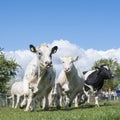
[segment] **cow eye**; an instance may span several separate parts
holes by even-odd
[[[42,53],[40,52],[38,52],[38,55],[42,55]]]

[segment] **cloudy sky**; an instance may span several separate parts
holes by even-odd
[[[62,63],[59,58],[62,56],[66,55],[79,56],[79,59],[75,64],[81,71],[90,70],[94,63],[96,61],[100,59],[108,58],[117,59],[120,64],[120,48],[116,49],[102,50],[98,50],[100,51],[91,48],[86,50],[82,48],[75,44],[74,44],[67,40],[62,40],[56,40],[54,41],[50,44],[48,44],[51,48],[56,45],[58,46],[58,50],[56,54],[53,55],[53,63],[55,70],[56,68],[57,77],[62,69]],[[17,50],[15,51],[5,51],[5,54],[8,59],[10,59],[12,58],[16,60],[16,62],[20,64],[22,68],[22,69],[19,70],[18,78],[21,80],[24,74],[25,69],[28,64],[35,56],[36,55],[28,50]]]
[[[90,69],[94,62],[95,61],[101,58],[111,58],[116,59],[120,62],[120,20],[120,1],[118,0],[61,0],[57,1],[57,0],[15,0],[4,0],[0,2],[0,47],[4,48],[5,53],[8,58],[12,57],[16,59],[17,62],[21,65],[24,71],[26,66],[29,62],[34,56],[29,50],[29,44],[33,44],[37,46],[42,43],[47,43],[51,46],[55,45],[54,44],[59,46],[59,50],[53,58],[54,60],[55,68],[57,68],[58,74],[62,67],[60,62],[59,57],[64,54],[79,55],[79,61],[75,64],[78,64],[82,70]]]

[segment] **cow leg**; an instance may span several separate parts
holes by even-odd
[[[30,107],[30,104],[32,106],[33,95],[32,91],[29,91],[29,96],[27,98],[27,105],[24,111],[29,111]],[[35,96],[34,95],[34,97],[35,97]]]
[[[48,110],[49,109],[48,106],[48,95],[45,95],[43,101],[43,108],[41,109],[45,110]]]
[[[87,103],[90,103],[90,95],[88,93],[87,98],[88,96]]]
[[[78,98],[79,100],[78,96],[78,94],[75,98],[75,107],[76,107],[80,106],[78,104]]]
[[[70,108],[73,100],[73,99],[72,95],[68,95],[67,93],[66,98],[66,102],[65,109],[69,109],[69,106]]]
[[[39,83],[41,79],[41,77],[39,77],[39,80],[38,78],[36,86],[33,87],[33,92],[34,94],[38,92],[39,89],[38,88]]]
[[[42,109],[43,103],[43,97],[41,97],[39,101],[40,106]]]
[[[70,104],[70,100],[69,95],[66,95],[66,102],[65,109],[68,109],[71,105]]]
[[[37,97],[34,97],[32,100],[31,106],[30,107],[32,112],[35,111],[36,107],[37,102],[38,104]]]
[[[50,92],[49,99],[49,104],[50,108],[53,107],[53,106],[55,99],[56,96],[51,93]]]
[[[61,104],[60,106],[61,102],[61,97],[60,96],[62,95],[57,95],[55,99],[55,103],[58,110],[59,109],[61,108]]]
[[[27,97],[27,105],[24,111],[29,111],[30,106],[32,102],[32,98],[31,95],[28,99]]]
[[[49,100],[49,105],[50,107],[57,106],[57,94],[52,94],[54,95],[50,95]]]
[[[71,107],[71,106],[73,102],[73,101],[78,93],[79,89],[78,91],[78,88],[76,89],[70,94],[69,99],[70,99],[69,103],[69,107]],[[77,101],[75,107],[78,107],[78,103]]]
[[[63,98],[64,99],[62,94],[60,97],[60,105],[62,108],[63,100],[64,102]]]
[[[58,91],[55,98],[55,102],[57,109],[60,109],[62,104],[62,90],[59,84],[57,84],[57,87]],[[57,91],[57,90],[56,89],[56,91]]]
[[[98,108],[99,106],[98,99],[98,95],[95,95],[95,104]]]
[[[87,97],[86,96],[83,92],[79,93],[78,93],[75,98],[75,107],[77,107],[82,104],[85,103]]]
[[[84,100],[88,102],[86,103],[90,103],[90,96],[89,91],[85,91],[84,89],[84,93],[86,97],[86,100]]]
[[[66,104],[65,109],[69,109],[71,107],[73,100],[75,97],[74,95],[74,97],[72,96],[68,97],[67,95],[66,100]]]
[[[33,97],[31,105],[31,110],[32,112],[35,111],[37,103],[38,104],[39,104],[42,109],[43,103],[42,105],[43,99],[43,97],[41,97],[38,95],[37,95]]]
[[[84,93],[83,93],[79,95],[78,98],[78,105],[80,105],[86,102],[88,99],[87,95]]]
[[[76,92],[73,92],[70,97],[69,107],[71,107],[72,104],[74,99],[75,99],[75,98],[77,94]],[[75,105],[75,107],[78,107],[78,102],[76,102]]]
[[[25,95],[24,98],[20,106],[20,107],[24,107],[26,105],[27,101],[27,97]]]
[[[18,95],[17,94],[17,99],[16,103],[15,108],[17,108],[20,100],[20,96]]]
[[[67,108],[71,107],[74,97],[75,99],[76,93],[72,93],[71,95],[67,94],[66,97],[66,104],[65,109],[69,109]]]
[[[12,95],[12,108],[14,108],[15,104],[15,97],[16,96]]]

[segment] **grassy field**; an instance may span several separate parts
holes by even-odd
[[[82,105],[77,109],[76,110],[73,106],[70,110],[63,110],[65,109],[57,110],[54,108],[51,110],[47,111],[43,111],[39,108],[34,112],[24,112],[24,110],[22,109],[14,109],[6,107],[0,108],[0,120],[120,120],[120,101],[118,102],[119,101],[113,102],[114,101],[105,103],[101,102],[100,104],[100,106],[99,108],[94,106],[94,104],[86,104]]]

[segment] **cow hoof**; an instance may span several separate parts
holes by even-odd
[[[26,106],[24,105],[23,105],[18,106],[22,109]]]
[[[17,107],[14,108],[17,109]]]
[[[26,109],[24,111],[26,112],[30,111]]]
[[[30,112],[34,112],[36,110],[32,109],[31,108]]]
[[[76,105],[75,104],[75,108],[78,108],[80,106]]]
[[[37,93],[38,92],[38,88],[36,88],[35,90],[34,88],[33,94]]]
[[[68,106],[71,107],[71,104],[69,102]]]

